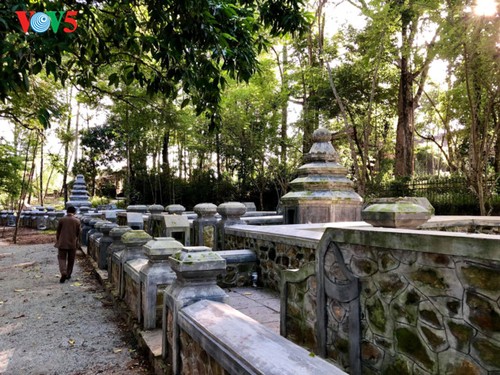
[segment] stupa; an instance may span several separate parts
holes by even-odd
[[[290,183],[292,190],[281,198],[285,224],[295,224],[318,223],[349,221],[361,221],[361,208],[363,200],[354,190],[352,181],[347,178],[347,169],[339,163],[339,157],[331,142],[331,132],[323,127],[314,131],[312,138],[314,142],[309,152],[304,155],[304,164],[297,169],[298,177]]]
[[[91,207],[91,203],[89,200],[89,195],[86,189],[86,184],[83,175],[79,174],[76,177],[71,194],[68,201],[66,203],[66,208],[70,206],[75,206],[73,207],[79,208],[84,206]]]

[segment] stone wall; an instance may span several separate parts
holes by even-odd
[[[499,236],[477,235],[375,228],[371,229],[332,229],[325,233],[318,250],[317,276],[319,288],[316,294],[318,302],[316,316],[321,320],[321,308],[326,309],[324,342],[318,338],[318,348],[325,344],[324,353],[344,369],[352,368],[352,350],[359,350],[362,372],[369,374],[397,373],[402,374],[492,374],[500,371],[500,240]],[[350,280],[359,283],[358,305],[336,297],[328,288],[347,284]],[[358,349],[352,346],[357,331],[360,339]],[[313,289],[305,299],[315,297]],[[352,329],[358,323],[359,331]],[[309,312],[314,313],[312,305]],[[321,332],[322,323],[318,321]]]
[[[259,286],[277,291],[279,291],[282,270],[302,268],[307,263],[315,261],[315,252],[321,236],[321,232],[309,232],[298,230],[294,230],[289,234],[279,235],[280,227],[273,228],[274,234],[261,232],[260,227],[245,228],[241,226],[234,226],[226,229],[224,248],[236,249],[241,248],[252,249],[256,253],[259,265],[258,269],[258,273]]]
[[[379,228],[363,225],[337,226],[328,230],[320,243],[314,233],[318,228],[310,225],[312,231],[305,231],[303,226],[290,226],[274,229],[230,228],[226,240],[233,246],[255,249],[262,266],[262,285],[281,291],[281,334],[306,348],[313,348],[350,373],[377,374],[500,374],[500,241],[498,219],[453,221],[445,217],[441,223],[435,221],[425,225],[437,229],[432,231]],[[353,357],[358,359],[359,371],[353,366]],[[460,228],[469,233],[456,233]],[[320,267],[315,259],[320,259]]]
[[[229,375],[229,373],[213,358],[202,348],[200,344],[196,341],[184,331],[181,331],[180,336],[181,345],[182,349],[181,354],[181,374],[202,374],[225,375]]]

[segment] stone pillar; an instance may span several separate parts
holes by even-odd
[[[217,218],[214,216],[217,212],[217,205],[210,203],[203,203],[195,205],[194,209],[195,213],[199,216],[193,220],[193,244],[197,246],[206,246],[213,249],[216,248],[217,240]]]
[[[111,229],[109,234],[113,241],[108,248],[108,280],[110,280],[114,288],[118,289],[119,281],[119,267],[121,256],[120,252],[124,250],[125,246],[121,240],[121,236],[132,229],[127,226],[118,226]]]
[[[121,239],[126,248],[121,252],[119,270],[119,275],[120,275],[118,288],[119,292],[119,297],[123,298],[125,294],[124,271],[125,263],[131,260],[141,258],[145,258],[145,254],[143,249],[143,245],[153,238],[143,230],[130,230],[123,234]]]
[[[185,247],[179,252],[170,257],[169,263],[176,275],[176,279],[165,291],[163,306],[162,336],[162,356],[168,363],[172,363],[173,375],[180,375],[180,329],[178,325],[178,314],[181,309],[200,300],[208,300],[225,302],[227,295],[216,283],[217,275],[223,272],[226,268],[226,263],[224,259],[207,247]]]
[[[246,206],[239,202],[228,202],[218,205],[217,211],[221,216],[221,220],[217,223],[218,241],[218,246],[216,250],[225,250],[225,238],[224,240],[225,227],[239,224],[244,226],[246,223],[240,219],[246,212]]]
[[[98,261],[98,257],[97,253],[99,246],[99,242],[103,234],[101,230],[102,226],[107,223],[109,223],[109,222],[102,220],[98,220],[94,225],[95,231],[92,233],[88,232],[90,233],[88,243],[87,252],[96,262]]]
[[[161,317],[161,312],[157,314],[158,300],[157,296],[161,293],[166,285],[172,284],[176,277],[168,261],[169,257],[177,252],[182,250],[183,244],[170,237],[161,237],[150,241],[143,246],[149,262],[140,270],[141,288],[141,316],[143,324],[143,328],[146,330],[154,329],[162,324],[157,324],[157,317]]]
[[[92,217],[88,222],[89,227],[90,227],[86,234],[85,241],[85,245],[88,247],[90,245],[89,240],[91,235],[96,232],[96,230],[95,226],[97,222],[102,221],[101,219],[96,217]]]
[[[92,217],[86,215],[81,218],[81,236],[80,241],[82,245],[83,246],[87,246],[87,235],[89,231],[91,228],[90,224],[89,224]],[[56,227],[57,229],[57,223],[55,223]]]
[[[162,213],[165,209],[163,205],[155,204],[148,207],[150,213],[147,231],[151,236],[156,237],[162,237],[163,223],[163,217]]]
[[[100,226],[100,231],[102,232],[103,236],[100,238],[99,245],[96,249],[96,256],[97,260],[98,268],[103,269],[107,269],[108,265],[108,260],[107,251],[109,247],[113,241],[109,234],[112,229],[118,226],[117,223],[107,222]]]

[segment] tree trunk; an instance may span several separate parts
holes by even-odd
[[[79,129],[80,109],[80,102],[78,102],[77,105],[77,111],[75,125],[75,139],[74,158],[73,166],[74,165],[77,163],[78,159],[79,138]]]
[[[39,141],[38,134],[36,136],[35,144],[33,149],[32,158],[32,163],[28,181],[29,183],[29,188],[31,185],[31,181],[33,181],[36,165],[35,163],[37,151],[38,151],[38,145]],[[31,204],[32,193],[32,189],[29,189],[29,191],[27,203]]]
[[[27,180],[26,182],[28,165],[30,144],[29,139],[26,148],[26,152],[25,156],[24,165],[23,175],[20,193],[18,202],[17,206],[17,210],[16,223],[13,235],[13,243],[16,244],[17,242],[17,237],[20,221],[21,211],[22,211],[25,198],[27,189]]]
[[[39,190],[39,203],[42,207],[44,204],[44,197],[43,180],[44,160],[44,149],[43,151],[44,143],[43,136],[41,136],[40,149],[40,170],[39,175],[40,173]]]
[[[288,55],[287,46],[284,44],[282,52],[282,74],[281,81],[282,79],[281,90],[282,101],[281,110],[281,122],[280,159],[280,163],[286,163],[287,155],[287,133],[288,111],[288,102],[289,94],[287,74]]]
[[[68,200],[68,189],[67,184],[69,165],[69,142],[65,142],[64,147],[64,159],[63,182],[63,187],[64,201],[65,207]],[[66,134],[69,134],[71,127],[71,111],[68,115],[66,126]],[[68,101],[69,108],[71,109],[72,87],[70,89]]]
[[[412,88],[413,77],[409,70],[407,57],[402,57],[400,62],[401,66],[398,107],[398,118],[396,134],[395,163],[394,173],[396,178],[401,177],[412,177],[414,170],[414,108]]]

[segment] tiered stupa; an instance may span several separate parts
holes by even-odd
[[[71,194],[68,201],[66,203],[66,208],[70,206],[75,206],[73,207],[79,208],[84,206],[91,207],[91,203],[89,200],[89,195],[86,189],[86,184],[83,175],[79,174],[76,177]]]
[[[360,213],[363,200],[353,189],[353,182],[346,177],[348,171],[345,167],[339,164],[339,157],[331,142],[331,131],[320,127],[313,134],[312,138],[314,142],[309,152],[304,157],[305,164],[298,168],[298,177],[290,183],[292,191],[283,196],[281,200],[284,212],[284,224],[295,224],[320,223],[346,221],[361,221]]]

